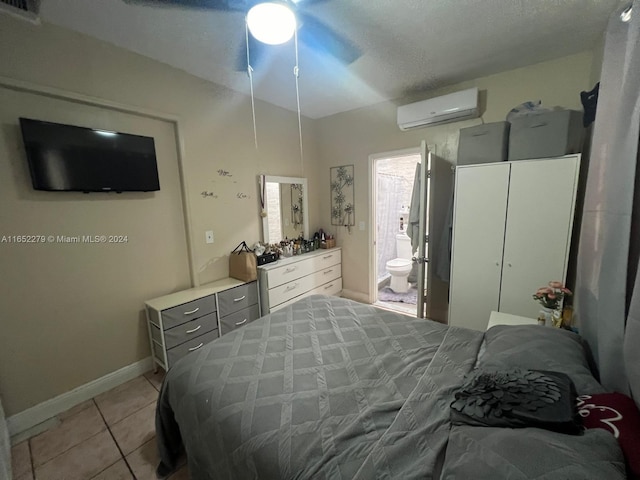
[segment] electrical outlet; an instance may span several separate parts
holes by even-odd
[[[206,231],[205,234],[205,240],[207,244],[213,244],[214,242],[214,236],[213,231]]]
[[[364,231],[365,229],[365,221],[360,221],[359,224],[359,229],[360,231]]]

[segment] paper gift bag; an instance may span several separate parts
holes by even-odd
[[[257,280],[257,261],[256,256],[252,250],[250,250],[246,243],[242,241],[231,253],[229,259],[229,276],[246,282]]]

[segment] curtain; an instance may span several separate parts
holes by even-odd
[[[599,366],[601,381],[607,389],[629,393],[629,382],[640,367],[640,360],[635,357],[635,371],[625,368],[625,354],[630,361],[634,354],[628,346],[634,340],[636,350],[640,337],[640,282],[628,282],[628,275],[637,268],[628,269],[630,249],[639,136],[640,108],[640,0],[635,0],[630,22],[623,22],[621,16],[627,5],[614,12],[607,27],[599,97],[586,188],[577,262],[575,297],[576,316],[581,333],[589,343]],[[633,299],[628,312],[627,298]],[[637,402],[640,392],[635,387]]]
[[[377,183],[377,203],[376,207],[377,215],[377,232],[376,236],[378,273],[378,282],[388,274],[386,267],[387,262],[397,257],[396,246],[396,234],[400,232],[400,212],[402,207],[403,201],[402,189],[404,180],[402,177],[382,174],[378,174]],[[404,215],[405,229],[408,215]]]

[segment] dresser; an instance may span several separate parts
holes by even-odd
[[[148,328],[153,360],[166,371],[179,359],[185,355],[200,348],[218,337],[260,317],[258,282],[244,282],[230,277],[202,286],[170,294],[145,302]]]
[[[258,267],[261,306],[263,314],[273,312],[307,296],[314,294],[337,295],[342,291],[341,258],[341,248],[336,248],[320,250],[288,258],[284,258],[273,263]]]

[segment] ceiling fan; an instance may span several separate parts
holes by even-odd
[[[306,6],[323,2],[328,0],[280,0],[276,1],[268,0],[124,0],[124,3],[153,6],[170,7],[238,12],[244,13],[247,17],[248,26],[251,33],[248,37],[251,65],[255,68],[264,59],[268,52],[269,45],[284,43],[290,39],[296,28],[299,41],[315,51],[327,54],[345,64],[351,64],[363,54],[352,42],[321,21],[304,11]],[[259,27],[252,26],[252,19],[265,22],[269,27],[277,26],[275,33],[278,41],[269,41],[260,34]],[[244,41],[243,45],[236,59],[235,66],[236,71],[247,71],[247,48]],[[277,10],[284,15],[284,20],[288,18],[294,23],[288,27],[278,19],[269,16],[268,7]],[[286,30],[290,28],[290,35]]]

